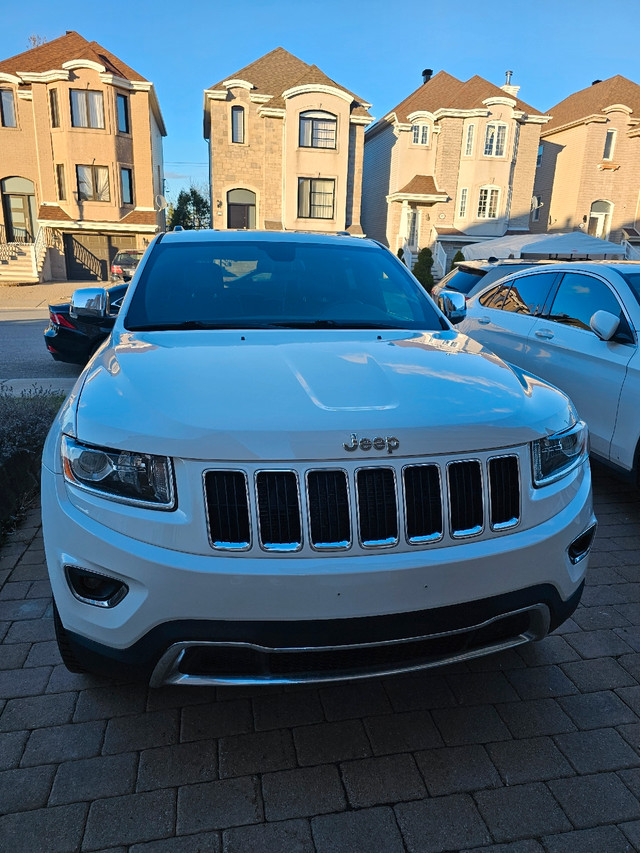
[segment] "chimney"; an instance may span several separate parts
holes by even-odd
[[[593,83],[591,85],[593,86],[597,84],[602,82],[602,80],[598,79],[595,80],[591,82]]]
[[[516,97],[519,90],[521,86],[515,86],[511,84],[511,80],[514,72],[511,70],[506,70],[506,78],[504,86],[499,87],[509,95]]]
[[[428,83],[431,78],[433,73],[433,69],[425,69],[422,71],[423,83],[423,84]]]

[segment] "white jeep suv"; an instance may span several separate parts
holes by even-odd
[[[403,264],[381,245],[367,239],[256,232],[183,231],[158,236],[138,267],[110,337],[85,368],[50,432],[43,455],[42,502],[46,554],[54,596],[57,637],[64,661],[71,670],[138,674],[158,684],[288,683],[353,678],[408,671],[473,657],[543,637],[571,614],[579,602],[594,531],[586,429],[566,395],[504,362],[453,329]],[[80,315],[107,311],[105,291],[93,289],[74,294],[73,310]]]

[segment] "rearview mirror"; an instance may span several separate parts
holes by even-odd
[[[104,288],[84,288],[75,291],[72,296],[70,311],[70,317],[75,318],[89,317],[96,318],[105,318],[107,307],[107,294]]]
[[[590,327],[601,340],[608,341],[614,336],[620,323],[620,319],[611,313],[603,310],[598,310],[592,316],[590,322]]]
[[[466,318],[466,299],[465,295],[456,291],[443,289],[438,296],[438,306],[452,324],[457,324]]]

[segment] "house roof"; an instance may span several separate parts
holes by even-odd
[[[540,112],[523,101],[512,96],[496,85],[477,75],[464,82],[456,78],[444,71],[440,71],[414,91],[386,115],[395,113],[399,121],[407,123],[409,114],[419,111],[433,112],[444,108],[464,110],[482,108],[484,100],[491,97],[513,98],[516,102],[516,108],[530,115],[541,115]]]
[[[40,73],[60,68],[64,62],[74,59],[87,59],[105,66],[107,72],[131,81],[148,81],[95,41],[88,41],[75,31],[68,31],[66,35],[4,60],[0,61],[0,72],[16,75],[22,72]]]
[[[59,206],[49,205],[40,205],[38,213],[38,220],[47,220],[56,221],[65,220],[72,221],[71,217],[63,210]]]
[[[244,80],[252,84],[254,94],[271,96],[269,107],[284,107],[284,102],[281,96],[287,90],[297,86],[316,84],[335,87],[349,94],[355,102],[351,113],[368,116],[367,103],[360,97],[331,79],[315,65],[309,65],[280,46],[210,87],[215,90],[221,88],[226,80]]]
[[[426,195],[441,194],[436,185],[433,176],[421,175],[415,175],[408,184],[398,191],[398,194],[413,194]]]
[[[549,110],[553,117],[541,134],[545,136],[566,125],[578,123],[595,114],[602,113],[605,108],[617,104],[625,105],[632,110],[634,118],[640,118],[640,86],[619,74],[606,80],[597,82],[586,88],[574,93]]]

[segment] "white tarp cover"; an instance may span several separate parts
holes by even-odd
[[[621,245],[597,238],[580,231],[552,234],[533,234],[511,235],[465,246],[462,251],[466,259],[487,259],[491,257],[502,259],[511,257],[518,258],[527,256],[546,257],[596,257],[625,256],[625,250]]]

